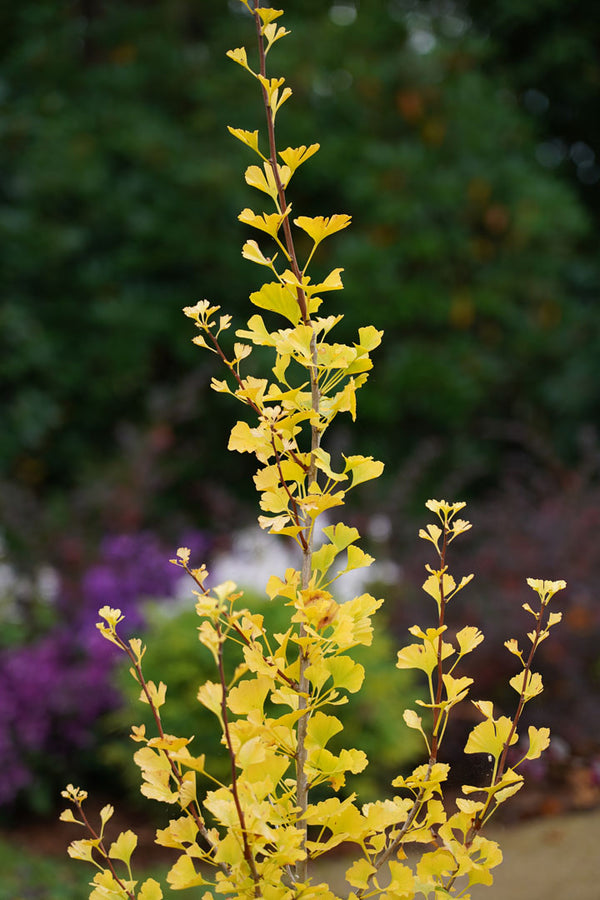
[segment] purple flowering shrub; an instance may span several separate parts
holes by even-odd
[[[43,609],[44,632],[40,634],[39,622],[26,622],[33,639],[0,647],[0,807],[7,809],[23,802],[34,809],[42,810],[51,804],[56,786],[64,781],[65,774],[93,768],[99,721],[104,714],[118,707],[121,701],[112,679],[114,664],[121,659],[118,650],[102,638],[95,626],[98,608],[105,605],[121,608],[126,617],[124,624],[133,634],[144,625],[144,600],[173,598],[182,573],[168,561],[173,554],[173,547],[164,543],[153,533],[111,535],[102,542],[97,557],[73,584],[59,574],[58,588],[49,622],[47,609]],[[202,534],[194,532],[181,535],[179,542],[191,547],[198,556],[204,558],[208,542]]]
[[[0,656],[0,805],[10,805],[25,792],[30,805],[42,808],[49,802],[45,782],[59,776],[67,762],[77,761],[73,755],[89,747],[93,740],[94,726],[99,716],[118,703],[118,695],[111,686],[109,676],[115,654],[99,636],[74,633],[66,627],[57,626],[35,643],[5,649]]]

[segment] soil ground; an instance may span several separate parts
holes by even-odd
[[[496,869],[495,882],[491,887],[473,891],[473,900],[484,898],[488,900],[597,900],[600,896],[600,810],[537,819],[526,823],[489,829],[488,836],[498,841],[503,850],[504,862]]]

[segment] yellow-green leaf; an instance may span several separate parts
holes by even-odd
[[[252,679],[247,679],[240,682],[228,692],[228,706],[231,711],[237,715],[246,715],[253,710],[262,711],[264,704],[266,698],[272,685],[271,678],[259,677]]]
[[[258,138],[259,134],[258,130],[251,132],[243,129],[227,126],[230,133],[239,140],[260,155],[258,144]]]
[[[458,632],[456,636],[459,646],[460,656],[464,655],[471,652],[473,650],[484,640],[484,636],[479,629],[473,626],[466,626]]]
[[[360,548],[355,545],[351,545],[348,549],[347,565],[344,571],[350,571],[358,568],[369,567],[375,561],[373,557],[366,553]]]
[[[262,24],[263,28],[272,22],[283,14],[283,10],[280,10],[272,8],[268,8],[257,8],[256,11],[260,17]]]
[[[294,224],[308,234],[316,244],[320,243],[324,238],[334,233],[347,227],[351,221],[351,216],[337,214],[330,217],[314,217],[300,216],[294,220]]]
[[[129,865],[130,858],[137,845],[137,836],[132,830],[120,833],[116,841],[111,844],[108,854],[110,858],[122,860],[127,865]]]
[[[396,667],[400,669],[409,669],[414,668],[422,670],[429,675],[433,672],[437,665],[437,654],[435,649],[431,643],[427,642],[423,644],[412,644],[400,650],[397,655]]]
[[[173,890],[179,890],[208,883],[201,874],[196,872],[192,859],[185,854],[182,854],[171,868],[167,875],[167,881]]]
[[[522,694],[525,701],[529,700],[543,692],[543,684],[541,674],[534,672],[527,673],[525,669],[509,680],[510,684],[518,694]]]
[[[345,549],[360,537],[360,533],[356,528],[348,526],[343,523],[336,524],[323,528],[323,532],[331,541],[339,553]]]
[[[146,684],[148,694],[147,696],[146,691],[142,690],[139,699],[146,704],[152,702],[155,707],[159,708],[165,703],[167,686],[161,681],[157,687],[153,681],[148,681]]]
[[[317,142],[307,147],[303,145],[298,148],[293,148],[289,147],[279,153],[284,163],[288,166],[292,173],[303,163],[319,150],[320,146]]]
[[[255,240],[249,240],[243,245],[242,252],[242,256],[246,259],[260,265],[270,267],[272,262],[271,258],[265,257]]]
[[[383,332],[371,325],[358,328],[359,340],[358,346],[361,351],[370,352],[380,345],[383,336]]]
[[[356,693],[361,687],[364,680],[365,671],[363,666],[347,656],[337,656],[327,660],[325,664],[332,676],[334,686],[343,688],[351,693]]]
[[[368,889],[369,878],[377,872],[377,869],[364,858],[355,861],[346,872],[346,881],[355,888]]]
[[[325,747],[330,739],[336,734],[343,730],[343,726],[340,720],[334,716],[328,715],[318,711],[310,717],[307,727],[306,743],[307,749],[315,749]]]
[[[147,878],[142,884],[140,891],[137,896],[137,900],[162,900],[163,896],[162,890],[158,882],[152,878]]]
[[[546,750],[550,743],[550,732],[549,728],[537,728],[530,726],[528,730],[529,746],[526,756],[527,759],[535,759],[540,757],[542,753]]]
[[[103,827],[110,819],[114,813],[114,808],[111,804],[107,804],[101,809],[100,813],[100,817]]]
[[[465,748],[465,753],[484,753],[489,754],[498,759],[503,750],[513,726],[512,721],[506,717],[501,717],[496,720],[489,718],[475,726],[470,733]],[[510,741],[511,746],[519,739],[515,730]]]
[[[417,865],[417,876],[428,884],[437,882],[442,876],[451,874],[456,866],[454,856],[446,849],[440,848],[430,852],[424,853]]]
[[[407,866],[392,859],[389,864],[389,868],[391,880],[384,896],[388,900],[412,900],[415,888],[414,875],[411,869]]]
[[[339,290],[343,289],[343,283],[341,279],[341,274],[344,270],[341,268],[336,268],[330,272],[324,281],[309,286],[305,289],[308,295],[325,292],[333,290]]]
[[[352,488],[363,482],[374,479],[379,477],[383,471],[384,465],[382,462],[374,460],[373,457],[355,456],[344,457],[345,463],[345,473],[352,472]]]
[[[249,67],[247,61],[247,54],[245,48],[242,47],[227,51],[226,55],[231,59],[249,71],[253,71]]]
[[[207,681],[198,690],[197,698],[199,702],[221,719],[222,711],[221,707],[223,695],[223,690],[221,685],[213,682]]]
[[[321,572],[323,575],[328,571],[338,553],[337,548],[333,545],[328,543],[323,545],[313,553],[311,563],[313,571]]]
[[[454,705],[466,697],[468,689],[473,682],[472,678],[466,677],[456,678],[446,673],[442,675],[443,682],[446,689],[448,702]]]
[[[300,317],[300,309],[298,304],[297,295],[287,287],[276,282],[272,282],[263,285],[259,291],[254,292],[250,295],[250,299],[253,304],[258,307],[276,312],[282,315],[294,325],[298,324]],[[268,264],[266,261],[262,264]]]
[[[90,862],[93,862],[93,849],[97,846],[98,841],[86,839],[72,841],[68,848],[68,855],[72,858]]]

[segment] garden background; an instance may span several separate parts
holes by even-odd
[[[347,288],[340,304],[347,335],[369,321],[386,332],[372,378],[362,393],[357,434],[337,428],[331,450],[371,453],[387,463],[379,486],[364,490],[352,513],[381,561],[373,575],[387,600],[387,629],[377,650],[381,665],[354,717],[373,746],[384,749],[365,793],[411,756],[414,747],[385,712],[407,689],[393,668],[394,649],[416,617],[423,560],[416,536],[428,496],[467,500],[474,528],[461,550],[461,569],[478,573],[464,616],[488,636],[476,660],[480,686],[501,705],[512,663],[501,642],[521,629],[526,576],[566,579],[565,620],[543,655],[544,697],[531,712],[533,724],[550,724],[554,738],[548,761],[530,772],[531,787],[516,816],[591,808],[600,802],[600,606],[598,599],[600,348],[598,221],[600,217],[599,12],[549,0],[323,2],[305,0],[286,9],[285,68],[294,91],[295,116],[280,115],[281,145],[320,141],[319,165],[307,167],[295,185],[294,208],[312,216],[331,211],[351,213],[354,225],[331,242]],[[174,716],[195,716],[196,650],[192,604],[168,559],[182,542],[221,572],[228,560],[257,593],[265,566],[255,542],[251,469],[244,458],[223,452],[236,411],[208,390],[214,362],[196,351],[181,308],[205,297],[243,318],[255,274],[239,252],[247,233],[236,217],[249,200],[241,174],[247,158],[224,126],[255,128],[261,114],[257,98],[224,53],[248,39],[238,0],[198,4],[189,0],[23,0],[0,9],[0,268],[2,279],[0,366],[3,401],[0,411],[0,805],[7,830],[54,812],[66,779],[135,797],[126,736],[128,722],[140,716],[113,655],[94,630],[96,610],[105,603],[123,608],[130,626],[157,637],[156,665],[175,698]]]

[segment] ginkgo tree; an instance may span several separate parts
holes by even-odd
[[[267,270],[269,280],[249,297],[256,311],[229,341],[232,318],[206,299],[183,310],[196,326],[195,344],[216,354],[226,377],[213,379],[211,387],[240,401],[249,414],[232,428],[228,449],[257,457],[255,485],[260,497],[260,526],[270,534],[286,537],[298,546],[298,566],[267,580],[266,596],[289,611],[287,629],[269,634],[262,616],[243,605],[243,594],[232,581],[208,588],[208,570],[190,559],[190,550],[181,547],[173,560],[194,582],[199,640],[213,658],[215,677],[199,686],[197,700],[212,713],[231,767],[227,782],[217,780],[203,751],[201,737],[165,733],[161,717],[168,687],[144,678],[144,644],[119,635],[120,609],[101,608],[98,629],[130,658],[131,672],[154,716],[154,734],[134,725],[130,737],[140,746],[133,756],[142,774],[141,793],[172,808],[170,823],[157,831],[156,843],[173,849],[175,858],[166,880],[173,891],[205,885],[230,898],[335,898],[334,891],[314,877],[311,862],[345,844],[355,851],[346,873],[350,898],[468,897],[471,885],[492,883],[491,871],[501,860],[500,848],[480,832],[497,808],[523,786],[522,763],[540,756],[549,744],[549,729],[530,727],[523,742],[517,731],[525,705],[543,689],[540,675],[532,670],[533,655],[561,614],[547,611],[551,598],[566,584],[530,579],[537,603],[523,607],[534,619],[527,653],[511,638],[505,646],[517,659],[518,671],[510,683],[517,695],[513,715],[497,714],[488,700],[473,701],[482,719],[469,734],[464,753],[489,755],[493,763],[487,785],[465,785],[452,810],[443,801],[449,767],[439,752],[454,708],[468,697],[473,679],[460,674],[460,662],[484,640],[479,629],[467,625],[451,637],[447,609],[473,576],[455,580],[448,567],[449,544],[472,526],[458,515],[465,504],[431,500],[426,504],[434,519],[419,534],[435,551],[423,587],[436,606],[434,625],[411,627],[412,642],[398,652],[397,667],[422,672],[427,693],[398,715],[422,736],[426,761],[393,779],[389,797],[363,805],[353,792],[343,798],[338,793],[348,777],[367,767],[365,752],[354,748],[330,749],[332,739],[344,729],[335,709],[360,690],[366,673],[351,651],[372,641],[373,617],[383,601],[365,592],[342,604],[335,597],[335,582],[346,573],[374,562],[359,546],[359,531],[338,519],[348,491],[380,475],[383,465],[369,456],[349,455],[335,461],[323,445],[327,430],[339,413],[356,418],[356,394],[368,377],[382,332],[368,323],[348,345],[329,338],[342,315],[322,312],[323,296],[343,288],[340,268],[315,281],[308,272],[321,242],[351,224],[347,214],[309,217],[293,213],[287,190],[297,170],[319,150],[318,144],[277,150],[275,118],[292,93],[284,78],[267,75],[267,55],[288,32],[278,23],[283,11],[264,7],[254,0],[240,0],[255,24],[258,60],[251,65],[246,49],[238,47],[227,54],[258,84],[267,117],[263,133],[230,127],[230,133],[260,159],[245,170],[246,183],[268,199],[269,211],[242,210],[239,219],[260,235],[244,242],[242,256]],[[61,817],[82,824],[88,836],[71,844],[69,855],[96,865],[90,899],[160,900],[164,893],[155,878],[136,879],[129,863],[138,839],[128,830],[108,845],[104,831],[114,809],[104,806],[97,830],[84,813],[85,791],[70,785],[62,794],[73,804]],[[271,376],[258,377],[248,372],[248,359],[257,346],[272,353]],[[230,647],[242,648],[243,661],[228,679],[225,664]],[[414,868],[406,862],[405,844],[419,843],[423,850]],[[301,233],[305,257],[299,255],[295,236]],[[518,760],[509,748],[522,747]]]

